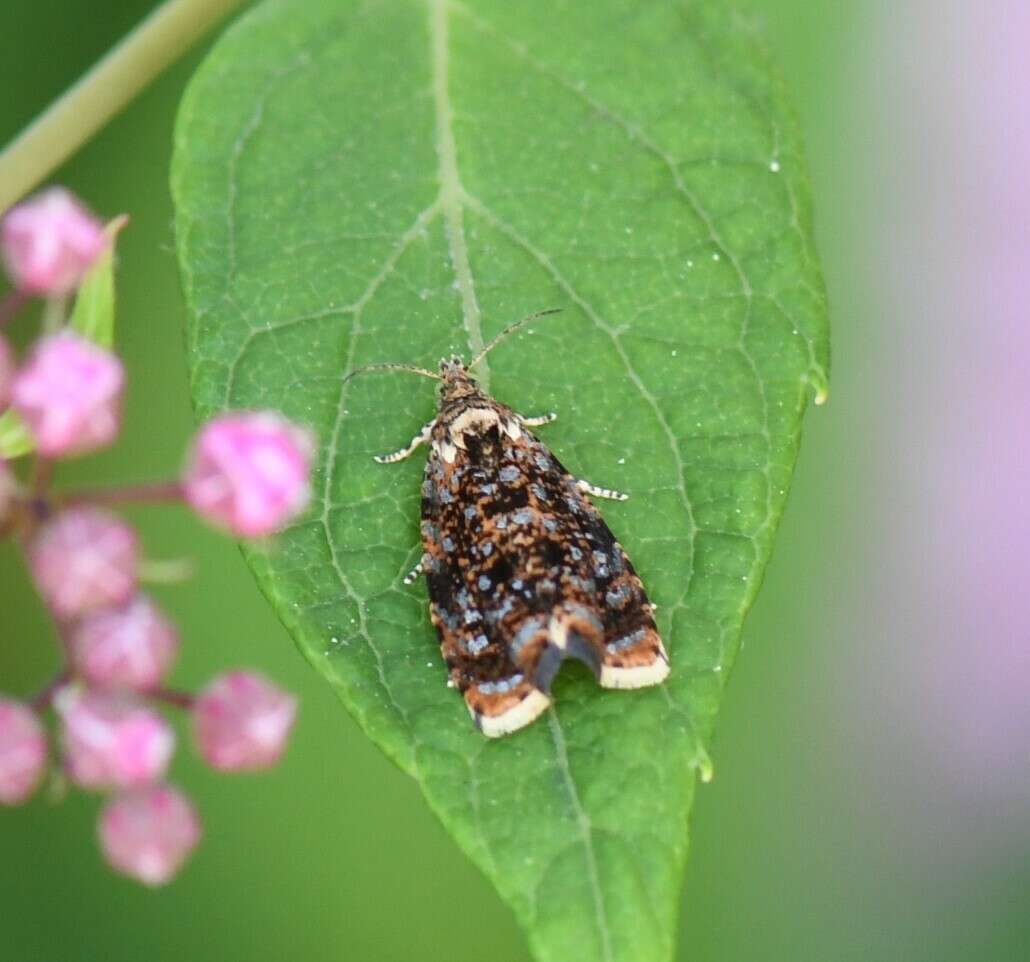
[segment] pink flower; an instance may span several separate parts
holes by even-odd
[[[198,698],[194,710],[195,737],[202,757],[214,768],[226,771],[252,770],[270,767],[278,761],[283,751],[296,715],[296,700],[255,673],[236,671],[217,677]]]
[[[40,781],[46,766],[47,756],[47,739],[42,726],[36,716],[27,705],[8,699],[0,699],[0,804],[15,805],[25,801],[34,792]]]
[[[30,294],[61,296],[68,294],[78,286],[84,275],[106,248],[107,242],[102,225],[67,191],[61,188],[51,188],[16,206],[4,217],[0,231],[0,248],[9,273],[16,287]]]
[[[128,699],[99,692],[69,691],[58,697],[57,707],[62,719],[65,759],[69,777],[83,788],[95,789],[139,787],[150,783],[163,776],[174,750],[175,736],[167,722],[159,714]]]
[[[169,881],[177,872],[186,858],[199,842],[201,831],[199,819],[192,804],[181,792],[167,784],[121,795],[108,803],[101,814],[98,826],[99,839],[104,856],[113,868],[150,886],[160,885]]]
[[[179,642],[176,630],[147,596],[139,594],[125,606],[102,609],[80,621],[70,639],[72,656],[79,670],[87,681],[102,688],[122,687],[142,691],[157,687],[168,670],[178,650]]]
[[[241,537],[257,537],[271,533],[305,509],[310,497],[309,478],[315,440],[310,433],[271,412],[240,412],[217,417],[202,428],[196,440],[184,478],[186,498],[196,511],[210,521]]]
[[[15,376],[16,366],[15,356],[7,341],[0,335],[0,413],[6,409],[10,401],[11,385]]]
[[[24,419],[36,441],[40,453],[47,457],[60,457],[88,453],[108,445],[117,437],[121,421],[121,400],[124,383],[124,372],[120,360],[113,354],[70,332],[66,331],[43,339],[38,343],[27,362],[15,377],[11,387],[11,405]]]
[[[138,543],[134,530],[115,515],[98,508],[83,507],[66,509],[43,526],[29,547],[29,561],[37,588],[55,615],[63,619],[72,618],[103,607],[125,603],[137,591]]]

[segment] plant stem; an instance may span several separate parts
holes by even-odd
[[[31,699],[30,704],[33,709],[37,712],[41,712],[50,706],[57,691],[71,679],[71,672],[67,669],[63,669],[39,692]]]
[[[11,291],[0,300],[0,327],[2,327],[14,318],[15,316],[28,301],[28,295],[23,291],[15,289]]]
[[[117,113],[153,79],[243,0],[166,0],[5,148],[0,154],[0,213],[39,183]]]
[[[146,484],[101,488],[90,491],[70,492],[54,498],[63,505],[120,505],[130,503],[176,502],[184,500],[183,489],[179,480]]]
[[[150,697],[155,700],[172,706],[188,710],[192,708],[196,700],[195,696],[188,692],[162,688],[153,691],[149,693]]]
[[[194,563],[187,559],[171,559],[167,560],[142,560],[138,567],[138,578],[141,583],[154,584],[172,584],[182,582],[193,576],[194,570]]]
[[[45,300],[41,323],[43,336],[48,336],[58,333],[64,325],[67,314],[67,296],[49,297]]]
[[[29,476],[28,485],[33,500],[45,500],[53,478],[54,464],[52,460],[41,455],[37,455],[32,465]]]

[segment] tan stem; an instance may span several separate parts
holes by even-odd
[[[150,15],[0,152],[0,213],[34,187],[81,146],[157,76],[243,0],[168,0]]]

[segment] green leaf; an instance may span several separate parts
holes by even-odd
[[[68,326],[93,342],[107,348],[112,347],[114,330],[114,248],[117,236],[128,222],[127,216],[121,215],[108,223],[104,228],[109,240],[108,248],[87,273],[78,290]],[[8,409],[0,417],[0,458],[11,460],[32,452],[35,448],[35,442],[19,413]]]
[[[178,117],[173,175],[194,397],[202,418],[226,407],[273,407],[314,426],[322,438],[314,510],[267,552],[247,551],[259,581],[304,653],[375,742],[418,782],[434,812],[518,915],[538,959],[649,962],[671,958],[695,772],[710,774],[707,751],[722,688],[771,549],[797,452],[801,417],[810,396],[824,397],[828,356],[825,295],[811,239],[808,187],[797,129],[779,81],[747,24],[716,2],[586,3],[414,0],[372,4],[294,0],[260,4],[221,39],[192,82]],[[423,585],[404,587],[400,578],[417,559],[421,457],[382,467],[371,456],[403,445],[435,410],[431,384],[400,373],[341,381],[342,373],[377,360],[433,365],[452,351],[470,356],[506,322],[553,305],[566,309],[497,347],[483,379],[497,398],[528,414],[554,409],[560,420],[540,432],[571,471],[632,496],[601,508],[650,590],[674,666],[665,686],[637,692],[605,692],[572,666],[555,683],[556,709],[512,738],[490,743],[474,731],[460,697],[447,689]]]
[[[114,247],[118,235],[128,222],[128,215],[120,215],[106,225],[105,232],[109,241],[107,249],[88,273],[79,288],[73,310],[68,323],[71,328],[98,345],[109,348],[113,345],[115,296],[114,287]]]
[[[0,458],[7,460],[12,460],[31,452],[35,448],[35,443],[21,417],[13,410],[8,409],[0,417]]]

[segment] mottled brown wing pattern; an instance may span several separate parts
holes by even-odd
[[[422,503],[423,569],[426,573],[432,616],[452,682],[463,694],[477,725],[488,735],[503,735],[532,722],[549,704],[551,682],[566,657],[585,662],[605,688],[632,688],[659,683],[668,672],[668,662],[643,585],[612,533],[575,480],[512,411],[478,392],[461,403],[443,406],[432,432],[433,447],[425,472]]]

